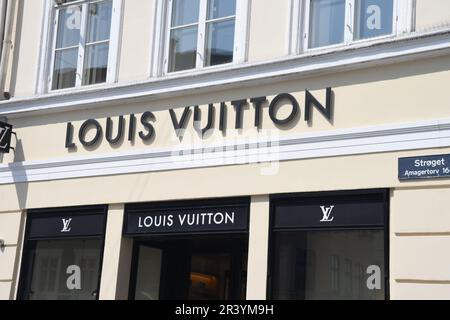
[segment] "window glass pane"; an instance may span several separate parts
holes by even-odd
[[[160,284],[161,273],[162,257],[163,253],[161,249],[154,248],[146,246],[141,246],[139,250],[139,261],[136,282],[135,300],[159,300]]]
[[[209,66],[227,63],[232,62],[233,60],[234,35],[235,29],[235,23],[234,19],[216,23],[212,22],[207,24],[207,38],[205,60],[205,66]]]
[[[78,48],[73,49],[69,49],[61,50],[56,51],[55,56],[52,90],[74,87],[76,82],[77,63],[78,55]]]
[[[87,45],[85,52],[85,61],[83,75],[83,85],[95,84],[105,82],[107,77],[108,58],[109,50],[109,42],[107,43],[98,44],[92,45]]]
[[[355,39],[363,39],[375,37],[390,34],[392,33],[393,23],[393,0],[356,0],[355,30]]]
[[[169,72],[179,71],[189,69],[195,68],[196,64],[197,38],[197,26],[193,27],[189,27],[178,29],[173,30],[172,29],[170,39],[169,68]]]
[[[208,12],[207,19],[213,19],[235,15],[236,9],[236,0],[209,0],[208,3]]]
[[[36,248],[32,253],[34,262],[33,266],[31,283],[30,300],[95,300],[98,288],[100,266],[101,246],[101,240],[93,239],[95,240],[74,240],[40,241],[37,243]]]
[[[345,0],[312,0],[311,3],[310,24],[309,43],[309,47],[312,48],[336,44],[343,43],[344,39],[345,15]]]
[[[173,0],[172,13],[172,24],[171,22],[172,27],[184,25],[198,22],[199,12],[199,0]]]
[[[187,300],[226,300],[229,296],[230,285],[231,258],[231,254],[209,254],[196,254],[192,255],[191,260],[189,299]]]
[[[81,6],[72,6],[65,9],[59,9],[58,26],[57,35],[56,48],[63,48],[75,46],[79,46],[81,23]]]
[[[273,299],[312,300],[356,299],[367,300],[385,298],[384,268],[384,231],[355,231],[332,231],[276,232],[274,252]]]
[[[89,4],[88,17],[88,27],[87,42],[89,43],[98,41],[107,40],[110,38],[111,21],[112,9],[112,1],[106,1],[102,2]]]

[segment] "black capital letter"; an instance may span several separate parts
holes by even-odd
[[[117,134],[115,138],[112,138],[112,131],[113,123],[111,118],[109,117],[107,118],[106,133],[106,140],[111,144],[116,144],[120,141],[123,136],[124,132],[124,117],[121,115],[119,118],[119,123],[118,130]]]
[[[299,111],[299,106],[297,101],[292,95],[285,93],[284,93],[275,97],[272,101],[269,108],[269,113],[270,117],[275,124],[278,125],[285,125],[294,120],[297,115]],[[283,100],[289,100],[292,106],[292,110],[290,115],[285,119],[280,120],[276,116],[277,109],[278,103]]]
[[[184,133],[184,129],[186,128],[188,117],[190,113],[190,107],[186,107],[183,112],[180,122],[178,122],[177,117],[175,111],[171,109],[170,112],[171,118],[177,137],[181,139],[183,137]]]
[[[312,111],[312,107],[315,106],[325,117],[327,119],[331,122],[332,114],[332,89],[327,87],[326,92],[326,104],[325,108],[308,90],[306,90],[305,109],[305,121],[310,122],[311,120]]]
[[[227,113],[227,107],[225,103],[226,102],[222,102],[221,104],[220,111],[220,120],[219,129],[220,131],[224,132],[226,131]]]
[[[236,121],[235,128],[238,129],[242,129],[243,107],[247,104],[247,100],[243,99],[245,100],[240,100],[232,101],[231,104],[235,107],[236,113]]]
[[[93,119],[88,119],[90,120],[85,121],[81,127],[79,131],[79,139],[83,146],[88,147],[90,147],[96,144],[99,140],[102,134],[102,130],[101,126],[98,121]],[[86,134],[88,130],[90,127],[94,127],[96,131],[96,133],[94,137],[91,141],[86,141]]]
[[[201,126],[201,111],[199,107],[195,105],[194,114],[194,128],[197,132],[202,134],[202,136],[209,130],[213,127],[214,112],[214,108],[213,104],[209,104],[208,109],[208,121],[206,127],[202,129]]]
[[[147,133],[142,132],[144,131],[139,132],[139,134],[140,138],[144,141],[150,140],[154,135],[155,131],[153,125],[148,122],[152,121],[155,121],[155,117],[152,112],[146,111],[141,117],[141,124],[146,128],[147,132]]]
[[[135,132],[136,122],[136,118],[134,114],[131,114],[129,120],[129,128],[128,139],[130,142],[134,140]]]
[[[255,127],[260,128],[261,124],[261,114],[262,104],[267,101],[267,98],[265,97],[256,97],[258,98],[253,98],[249,101],[252,103],[253,103],[255,110]]]
[[[66,142],[65,146],[67,149],[71,149],[76,147],[75,143],[73,141],[73,125],[69,122],[68,124],[67,122],[66,138]]]

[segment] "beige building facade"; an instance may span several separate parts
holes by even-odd
[[[198,1],[193,5],[181,0],[108,0],[98,1],[2,0],[4,33],[1,65],[2,89],[7,99],[0,102],[0,120],[13,126],[10,151],[0,156],[0,294],[0,299],[216,299],[450,299],[450,228],[448,160],[450,153],[450,5],[448,1],[401,0],[385,1],[272,0]],[[407,161],[423,163],[406,170]]]

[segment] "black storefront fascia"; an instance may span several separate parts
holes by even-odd
[[[34,263],[34,255],[38,241],[55,241],[95,239],[100,240],[99,264],[97,284],[97,290],[92,293],[97,301],[99,297],[100,282],[104,249],[108,205],[99,205],[97,206],[86,206],[59,208],[27,210],[27,221],[25,231],[25,237],[23,257],[21,265],[18,295],[18,299],[23,300],[30,300],[32,278]]]
[[[241,290],[244,280],[241,276],[243,271],[242,262],[242,257],[247,255],[249,219],[250,197],[240,197],[238,198],[229,198],[134,204],[126,205],[123,233],[125,237],[134,238],[132,265],[130,280],[129,299],[136,300],[139,274],[140,248],[147,245],[162,242],[162,247],[169,246],[168,252],[164,251],[163,257],[160,263],[163,271],[159,276],[160,286],[159,293],[154,293],[162,300],[186,300],[187,296],[191,297],[190,290],[181,285],[181,289],[175,290],[169,278],[178,278],[180,283],[186,280],[174,270],[174,265],[183,265],[184,261],[193,260],[195,254],[190,243],[202,244],[201,249],[213,255],[225,252],[230,255],[230,261],[241,260],[238,264],[230,262],[231,284],[228,295],[224,295],[225,299],[239,299]],[[173,242],[178,243],[187,248],[174,248],[183,254],[189,251],[187,260],[183,257],[178,263],[172,260],[170,251],[174,249],[170,246]],[[195,272],[193,265],[189,272]],[[190,269],[189,265],[181,268]],[[186,270],[180,272],[186,274]]]
[[[213,199],[194,201],[191,200],[187,201],[163,202],[140,204],[130,204],[125,206],[125,221],[123,231],[124,236],[132,237],[149,236],[180,235],[205,234],[244,232],[248,232],[250,197],[240,197],[242,198],[222,199]]]
[[[384,277],[383,282],[385,299],[389,299],[389,225],[390,189],[371,189],[369,190],[335,191],[327,192],[295,193],[271,195],[270,203],[270,221],[268,275],[267,280],[267,295],[268,299],[274,299],[274,276],[276,262],[275,249],[275,237],[277,233],[327,231],[357,231],[378,230],[383,232],[384,270]]]

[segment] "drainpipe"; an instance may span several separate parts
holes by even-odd
[[[8,65],[9,65],[9,55],[12,48],[12,35],[14,7],[16,0],[1,0],[1,4],[0,11],[2,19],[1,24],[0,31],[4,31],[1,34],[2,38],[2,42],[0,66],[0,100],[8,100],[10,96],[9,92],[5,92],[5,88]]]

